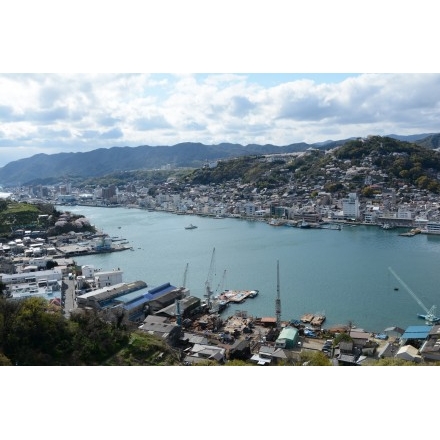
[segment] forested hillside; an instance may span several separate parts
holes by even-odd
[[[366,139],[350,140],[342,146],[326,152],[319,150],[312,150],[298,156],[285,157],[268,161],[259,156],[251,156],[222,161],[214,168],[204,168],[195,170],[183,178],[187,184],[223,184],[234,180],[243,183],[252,183],[257,188],[283,188],[290,180],[324,182],[325,190],[332,192],[332,188],[341,187],[341,173],[346,173],[350,168],[357,167],[357,174],[348,182],[351,190],[362,190],[365,185],[365,177],[374,173],[377,179],[391,187],[400,187],[405,184],[410,185],[436,193],[440,193],[440,186],[438,177],[440,173],[440,152],[415,144],[387,137],[372,136]],[[332,179],[331,168],[338,171]]]
[[[0,293],[0,365],[45,366],[145,365],[179,365],[179,355],[158,338],[138,331],[132,332],[123,327],[118,327],[103,321],[95,311],[91,310],[72,314],[68,320],[62,315],[58,306],[49,303],[43,298],[35,297],[17,301],[3,299]]]

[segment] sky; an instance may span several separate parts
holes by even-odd
[[[261,74],[235,73],[203,74],[127,74],[88,74],[39,73],[35,74],[0,74],[0,167],[13,160],[32,156],[38,153],[84,152],[99,148],[146,145],[155,146],[174,145],[181,142],[260,144],[286,145],[299,142],[313,143],[359,136],[396,134],[403,135],[440,132],[440,74]]]
[[[397,134],[404,135],[439,132],[440,100],[440,76],[432,65],[436,52],[430,45],[436,41],[436,14],[429,14],[430,2],[425,2],[422,27],[417,28],[417,12],[408,1],[399,3],[398,29],[393,28],[395,9],[382,4],[378,15],[374,7],[381,4],[372,0],[360,17],[352,2],[340,0],[334,2],[312,1],[300,8],[282,0],[270,11],[264,1],[254,1],[251,9],[239,2],[163,1],[160,5],[140,7],[135,0],[107,2],[105,12],[100,6],[82,1],[62,3],[44,0],[40,2],[23,1],[6,7],[0,34],[4,42],[0,73],[0,168],[10,162],[40,153],[82,152],[116,146],[166,146],[184,142],[288,145],[299,142],[313,143],[359,136]],[[27,14],[21,14],[25,3]]]

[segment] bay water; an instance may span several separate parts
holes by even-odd
[[[341,230],[309,229],[281,226],[272,226],[264,222],[229,218],[217,219],[206,217],[118,207],[108,208],[81,206],[57,206],[58,210],[83,215],[102,232],[128,241],[134,250],[78,257],[73,258],[78,265],[93,265],[96,269],[109,270],[120,268],[123,272],[123,282],[144,281],[152,288],[168,282],[177,287],[185,284],[193,296],[204,297],[206,281],[209,277],[214,296],[225,289],[237,290],[258,289],[259,295],[240,304],[228,306],[221,316],[227,317],[240,310],[256,317],[275,316],[275,301],[279,292],[281,303],[281,320],[299,319],[305,313],[326,313],[324,328],[351,323],[370,332],[380,332],[391,326],[423,325],[424,321],[417,317],[417,313],[423,313],[433,305],[440,305],[440,236],[420,234],[413,237],[400,237],[401,229],[384,230],[376,226],[343,226]],[[197,229],[185,230],[190,223],[196,225]],[[389,267],[400,277],[402,283],[390,272]],[[277,263],[279,267],[279,280],[277,276]]]

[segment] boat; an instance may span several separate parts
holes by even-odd
[[[342,228],[340,224],[332,223],[323,223],[318,227],[322,229],[336,230],[341,231]]]
[[[250,297],[248,298],[253,298],[257,296],[259,292],[258,290],[251,290],[248,296]]]
[[[311,227],[309,223],[304,220],[299,224],[299,226],[300,228],[307,229]]]
[[[427,308],[418,297],[400,278],[394,271],[390,266],[388,269],[394,276],[403,286],[408,292],[425,311],[426,313],[422,314],[420,313],[416,315],[420,318],[424,319],[427,325],[432,325],[440,323],[440,317],[435,316],[436,306],[434,305],[428,310]]]
[[[229,305],[227,301],[223,300],[214,299],[210,304],[207,310],[209,314],[213,314],[220,313],[225,310],[225,308]],[[208,306],[206,302],[204,302],[205,307],[207,307]]]
[[[439,323],[440,323],[440,317],[435,316],[435,314],[436,306],[432,306],[430,310],[426,310],[428,311],[424,314],[418,314],[417,316],[422,319],[424,319],[427,324],[429,325],[433,325]]]
[[[271,226],[280,226],[284,224],[281,220],[273,219],[271,219],[268,224]]]
[[[194,225],[192,223],[187,226],[185,226],[185,229],[196,229],[197,227],[198,226]]]
[[[418,314],[418,317],[425,320],[429,325],[440,323],[440,317],[432,316],[434,315],[424,314]]]
[[[409,231],[410,232],[400,233],[399,236],[401,236],[412,237],[421,233],[421,229],[417,228],[414,228]]]

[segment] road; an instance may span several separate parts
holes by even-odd
[[[66,275],[63,279],[63,286],[64,288],[62,292],[62,300],[64,314],[67,319],[70,315],[70,311],[76,308],[75,293],[75,280],[71,280]],[[64,305],[63,303],[64,299]]]

